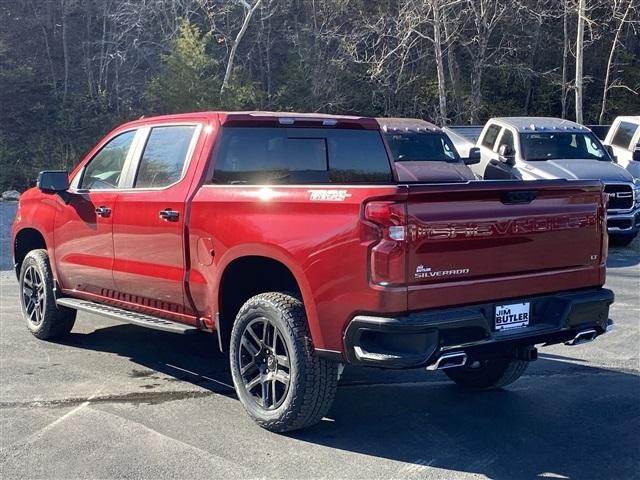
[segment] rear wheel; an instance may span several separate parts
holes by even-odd
[[[475,368],[468,366],[446,369],[444,371],[447,376],[457,384],[465,388],[474,390],[497,389],[508,385],[516,381],[524,372],[530,362],[516,359],[502,358],[497,358],[480,361],[478,366]]]
[[[28,253],[24,259],[22,264],[19,278],[22,312],[30,332],[39,339],[54,339],[68,334],[74,325],[76,314],[76,310],[56,306],[53,276],[51,270],[47,253],[45,249],[37,249]]]
[[[303,306],[295,297],[283,293],[274,292],[257,295],[248,300],[239,311],[231,333],[230,360],[234,385],[239,398],[248,414],[262,427],[275,432],[284,432],[307,427],[319,422],[328,411],[335,395],[338,377],[337,364],[318,357],[314,355]]]

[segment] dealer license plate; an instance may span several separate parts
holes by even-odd
[[[496,331],[515,329],[525,327],[529,325],[530,313],[530,302],[520,303],[502,305],[496,305],[495,314],[495,327]]]

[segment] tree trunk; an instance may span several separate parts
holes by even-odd
[[[446,40],[447,38],[446,50],[446,54],[449,77],[450,77],[451,91],[455,112],[456,114],[460,114],[460,98],[458,84],[459,73],[455,51],[455,45],[451,40],[451,36],[448,25],[448,20],[443,14],[443,24]]]
[[[243,2],[244,7],[246,11],[243,23],[233,43],[230,53],[224,77],[219,94],[222,95],[228,84],[230,76],[232,71],[234,58],[236,53],[237,48],[245,33],[252,17],[255,11],[260,5],[262,0],[256,0],[255,4],[251,7],[247,4]]]
[[[33,1],[29,1],[31,6],[34,14],[42,31],[46,54],[48,59],[51,76],[51,83],[54,94],[57,90],[57,83],[54,64],[53,61],[46,27],[44,23],[38,19],[38,14],[35,6]]]
[[[542,26],[542,18],[539,18],[536,24],[536,29],[534,35],[534,40],[530,58],[530,72],[527,78],[526,85],[526,96],[524,110],[525,115],[529,115],[529,113],[533,99],[534,84],[534,80],[536,60],[536,55],[539,50],[539,44]]]
[[[447,121],[447,111],[446,90],[443,59],[441,36],[441,24],[442,18],[439,0],[433,0],[434,32],[434,51],[437,69],[439,105],[439,116],[438,120],[439,125],[446,125]]]
[[[561,107],[562,111],[561,114],[561,118],[565,119],[567,115],[568,77],[567,71],[568,63],[569,47],[568,32],[568,4],[569,0],[564,0],[563,30],[563,51],[562,62]]]
[[[62,17],[61,21],[62,25],[62,42],[64,62],[64,79],[63,96],[63,100],[62,102],[65,106],[68,92],[69,74],[69,52],[68,48],[67,27],[67,11],[65,2],[64,0],[61,2],[62,10]]]
[[[615,56],[616,48],[618,44],[620,35],[623,29],[633,2],[630,0],[624,14],[616,30],[610,51],[606,68],[606,72],[603,89],[601,108],[599,119],[599,124],[603,125],[606,109],[606,105],[609,87],[611,70]]]
[[[477,58],[474,62],[472,69],[471,88],[470,124],[476,124],[479,120],[479,113],[481,102],[481,93],[482,71],[481,61]]]
[[[576,42],[576,66],[575,89],[575,100],[576,122],[582,125],[583,121],[583,61],[584,39],[585,1],[587,0],[579,0],[578,7],[577,37]]]

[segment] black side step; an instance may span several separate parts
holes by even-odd
[[[179,323],[145,314],[85,300],[70,298],[60,298],[56,300],[58,305],[107,317],[116,320],[158,330],[181,334],[192,334],[198,331],[196,327]]]

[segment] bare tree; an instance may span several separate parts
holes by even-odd
[[[445,36],[449,41],[446,50],[446,56],[449,79],[451,86],[451,96],[453,100],[455,112],[459,112],[461,110],[460,105],[460,91],[459,84],[460,78],[459,69],[459,65],[457,61],[456,50],[456,45],[452,31],[452,26],[451,18],[455,17],[449,15],[446,9],[443,13],[443,24]]]
[[[68,29],[68,6],[66,0],[61,0],[61,10],[62,38],[62,42],[64,65],[64,73],[63,96],[63,105],[66,103],[69,85],[70,59],[68,44],[68,37],[67,33]]]
[[[479,114],[482,102],[482,89],[483,73],[493,58],[501,49],[501,45],[492,48],[490,42],[496,30],[509,10],[508,0],[467,0],[466,7],[469,11],[470,21],[472,25],[470,37],[464,44],[471,59],[471,98],[469,116],[469,122],[474,123],[479,122]]]
[[[612,12],[611,19],[618,22],[610,50],[605,71],[605,78],[603,88],[601,107],[599,118],[599,123],[603,125],[606,110],[606,106],[608,97],[608,93],[610,89],[618,86],[625,86],[610,80],[612,69],[614,63],[617,50],[621,46],[621,35],[625,28],[632,25],[632,16],[633,12],[637,7],[637,0],[611,0],[612,4]]]
[[[583,65],[584,43],[584,29],[586,10],[585,6],[586,0],[578,0],[578,16],[577,23],[576,56],[575,81],[575,102],[576,122],[581,124],[583,121]]]
[[[567,68],[568,70],[569,44],[569,4],[570,0],[564,0],[563,25],[563,43],[562,66],[561,93],[561,118],[566,118],[567,114],[567,100],[569,88]]]
[[[436,63],[438,86],[439,108],[439,114],[438,123],[442,125],[446,124],[448,115],[447,106],[446,90],[443,55],[442,40],[442,10],[441,0],[429,0],[431,5],[432,15],[433,34],[432,41],[434,49],[434,55]]]
[[[256,0],[252,5],[244,0],[237,0],[242,6],[244,10],[244,17],[242,25],[235,38],[232,44],[225,72],[220,91],[221,96],[227,87],[232,72],[234,59],[238,46],[242,40],[246,32],[252,17],[257,8],[260,6],[262,0]]]
[[[383,115],[396,115],[416,112],[415,104],[419,102],[419,93],[411,89],[425,79],[421,70],[426,57],[425,42],[430,36],[424,33],[428,12],[423,8],[427,5],[421,0],[411,0],[400,3],[398,11],[377,17],[363,18],[359,29],[344,35],[342,42],[342,47],[354,63],[367,65],[367,74],[375,89],[372,93],[376,102],[382,102]],[[409,109],[404,108],[409,101],[415,105]]]

